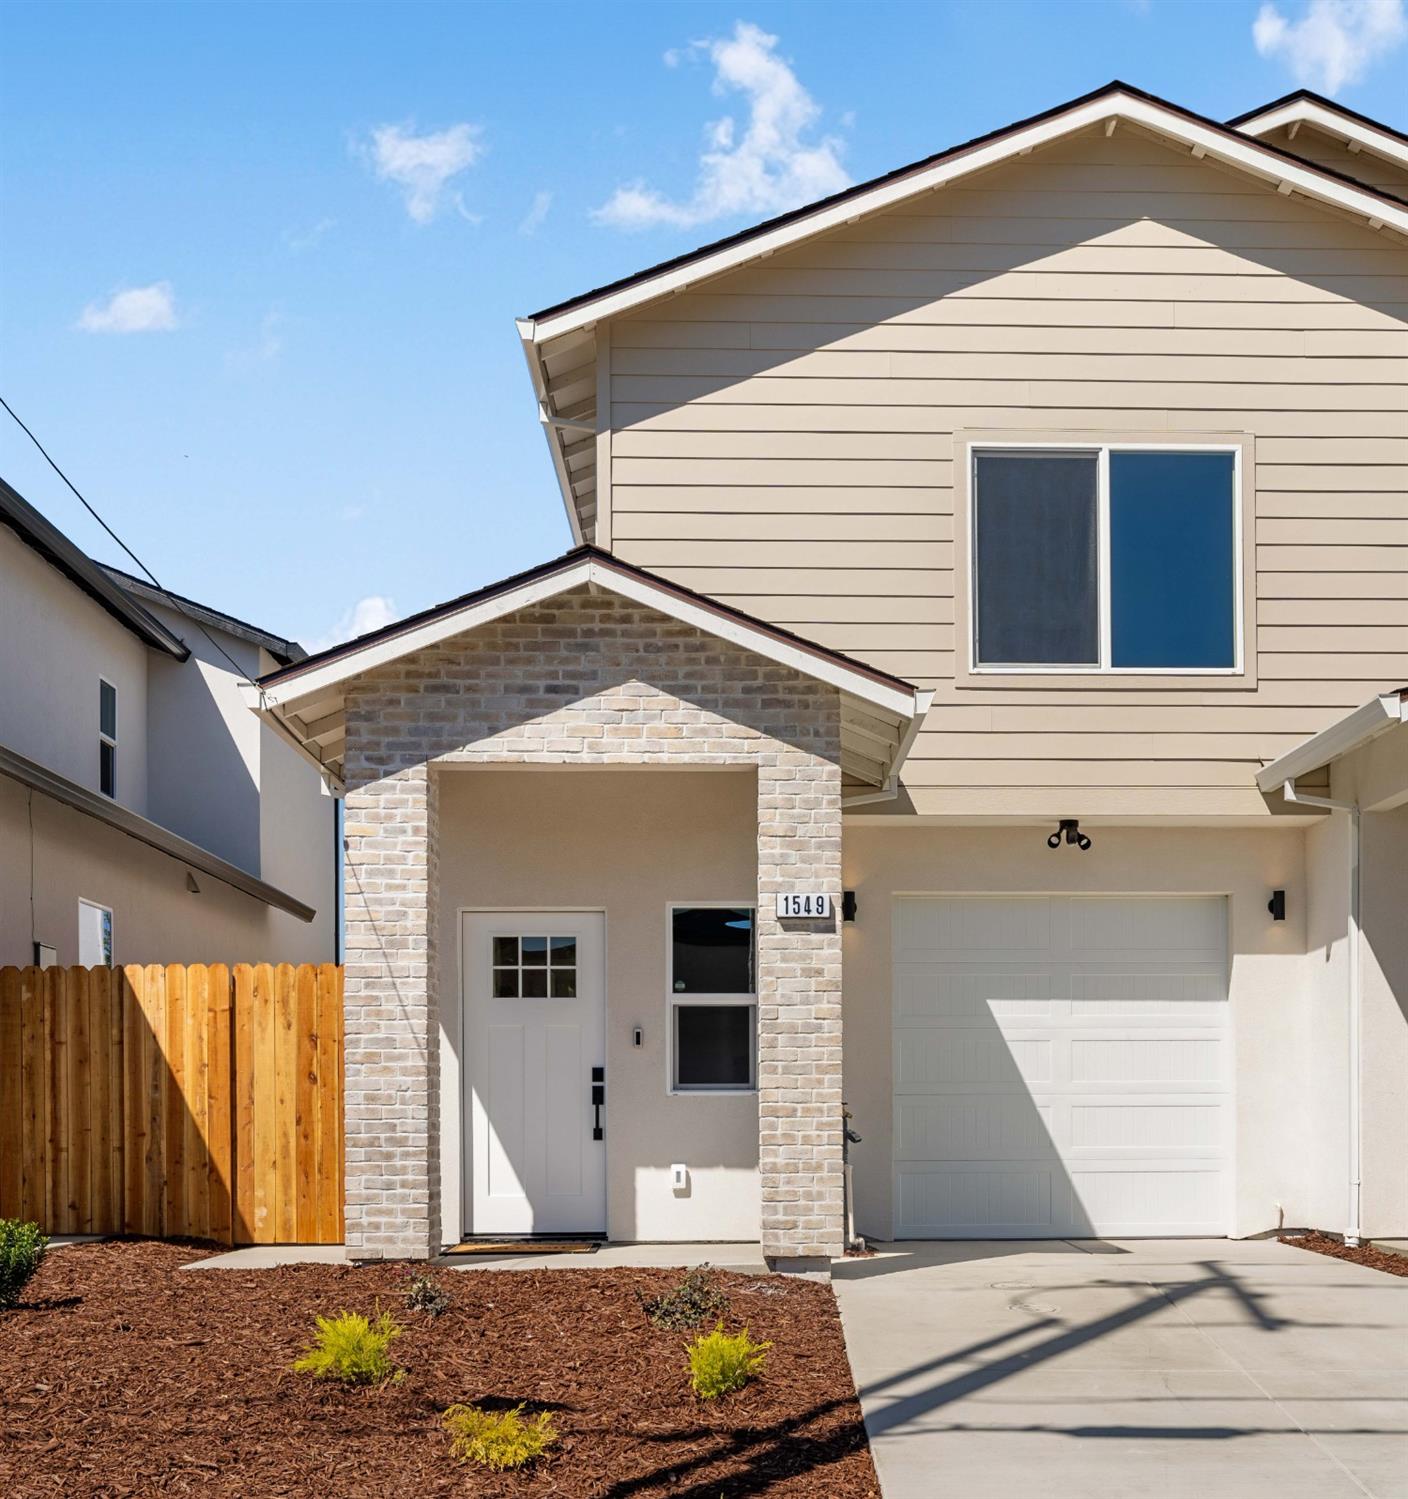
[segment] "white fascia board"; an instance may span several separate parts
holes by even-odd
[[[283,681],[253,688],[259,707],[271,708],[295,703],[319,695],[331,687],[407,655],[591,581],[591,563],[585,559],[512,590],[425,621],[422,625],[380,639]]]
[[[1376,697],[1267,765],[1255,775],[1260,791],[1269,793],[1359,748],[1395,724],[1404,721],[1404,703],[1401,695],[1396,692]]]
[[[1119,93],[1098,97],[1061,114],[852,197],[803,218],[584,303],[539,321],[519,319],[520,336],[539,345],[592,322],[604,320],[839,226],[856,217],[873,213],[1066,136],[1119,117],[1159,133],[1217,161],[1237,166],[1271,183],[1344,209],[1408,234],[1408,205],[1399,206],[1368,189],[1361,190],[1288,158],[1249,135],[1243,140],[1142,99]]]
[[[839,689],[908,723],[916,714],[917,695],[785,640],[590,557],[508,591],[431,619],[412,629],[401,631],[278,682],[245,688],[245,702],[257,711],[267,711],[318,696],[342,682],[424,648],[583,585],[593,584],[663,613],[715,637],[725,639]]]
[[[541,425],[556,475],[574,545],[583,545],[584,538],[569,474],[567,470],[558,433],[550,424],[544,421]],[[540,411],[550,411],[549,397],[539,350],[533,336],[533,325],[530,320],[518,319],[517,324],[521,344]]]
[[[1342,140],[1353,140],[1370,152],[1408,169],[1408,146],[1393,136],[1311,100],[1293,100],[1243,122],[1236,127],[1240,132],[1254,136],[1261,136],[1296,122],[1302,122]]]

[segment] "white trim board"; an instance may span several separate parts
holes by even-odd
[[[1408,168],[1408,145],[1390,133],[1379,130],[1361,120],[1313,99],[1291,99],[1241,121],[1233,128],[1254,138],[1266,135],[1277,129],[1299,123],[1308,125],[1343,142],[1368,151],[1403,168]]]

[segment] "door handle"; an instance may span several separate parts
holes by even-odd
[[[604,1067],[596,1066],[591,1069],[591,1101],[594,1111],[594,1122],[592,1136],[594,1141],[604,1140],[604,1131],[601,1121],[601,1110],[605,1102]]]

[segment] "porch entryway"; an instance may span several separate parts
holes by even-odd
[[[605,1037],[604,916],[598,912],[481,912],[461,916],[465,1075],[467,1085],[464,1200],[470,1209],[465,1231],[471,1235],[598,1234],[606,1230]]]

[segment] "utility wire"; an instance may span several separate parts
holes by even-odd
[[[45,460],[103,530],[149,579],[153,588],[163,596],[174,611],[189,619],[207,640],[233,667],[241,682],[251,682],[246,671],[210,633],[200,621],[190,614],[180,601],[163,587],[149,568],[108,524],[57,464],[35,435],[4,398],[0,395],[0,404],[30,440]]]

